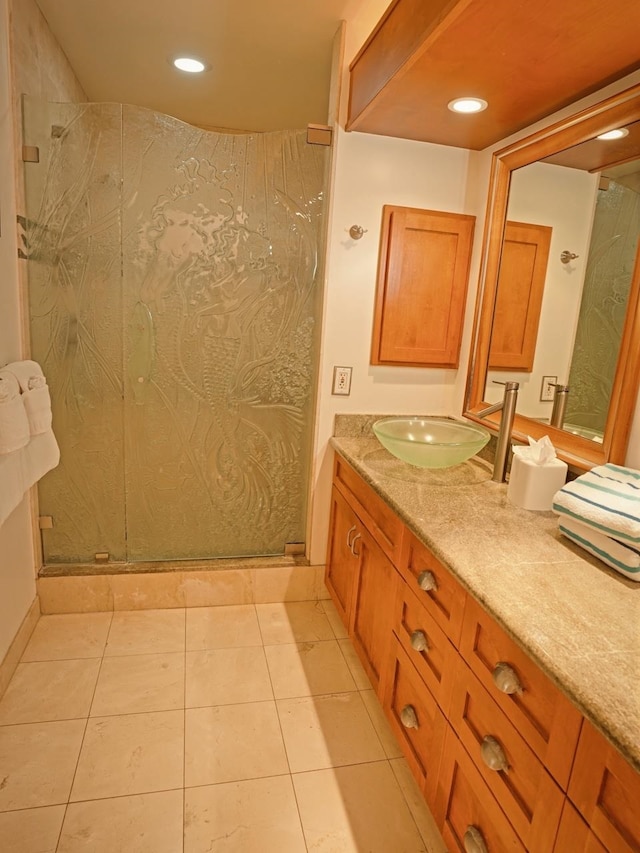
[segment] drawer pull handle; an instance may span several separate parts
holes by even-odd
[[[481,756],[486,766],[490,769],[498,772],[501,771],[506,772],[509,768],[508,762],[502,746],[497,739],[490,735],[488,735],[483,738],[481,745]]]
[[[361,552],[355,550],[355,544],[357,540],[361,538],[361,534],[357,533],[353,538],[352,542],[351,543],[351,551],[353,555],[357,557],[359,556]]]
[[[414,707],[410,705],[406,705],[401,711],[400,716],[401,721],[404,727],[418,729],[419,725],[417,715]]]
[[[504,662],[498,662],[493,670],[492,675],[494,683],[499,690],[507,695],[520,694],[524,691],[517,673],[510,665]]]
[[[418,575],[417,582],[420,588],[424,591],[429,591],[437,589],[437,583],[435,577],[432,572],[425,570]]]
[[[423,631],[417,630],[412,632],[410,641],[413,649],[419,652],[425,652],[429,650],[427,638]]]
[[[346,538],[347,547],[349,550],[353,550],[352,549],[351,535],[355,532],[357,528],[355,524],[348,530]]]
[[[482,833],[474,826],[469,826],[464,834],[463,841],[466,853],[488,853],[488,849],[484,840]]]

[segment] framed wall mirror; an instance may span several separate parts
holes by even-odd
[[[520,386],[513,438],[522,441],[549,435],[560,456],[578,470],[608,461],[623,464],[640,381],[640,84],[493,154],[479,291],[464,416],[490,427],[500,425],[500,411],[482,419],[477,413],[502,398],[502,387],[496,383],[516,379]],[[559,392],[565,396],[557,400],[554,413],[554,395]]]

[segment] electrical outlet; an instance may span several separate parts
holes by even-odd
[[[555,385],[558,381],[557,376],[543,376],[542,381],[540,395],[540,401],[549,401],[553,403],[555,391]]]
[[[332,393],[334,395],[339,395],[348,396],[350,392],[352,369],[351,367],[344,367],[334,366]]]

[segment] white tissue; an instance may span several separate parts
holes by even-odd
[[[522,459],[541,466],[546,465],[556,459],[556,451],[551,441],[547,435],[538,440],[528,436],[529,446],[513,445],[513,453]]]

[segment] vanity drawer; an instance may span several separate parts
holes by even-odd
[[[469,596],[466,603],[460,650],[470,668],[559,784],[566,790],[574,754],[578,740],[582,718],[579,712],[549,679],[480,606]]]
[[[441,753],[447,724],[434,698],[424,684],[395,636],[393,636],[383,706],[387,717],[416,780],[422,789],[429,805],[433,806],[437,786]]]
[[[398,566],[409,586],[417,595],[434,620],[456,646],[459,642],[465,605],[466,593],[447,568],[412,534],[407,530],[404,537],[401,560]]]
[[[610,853],[637,853],[640,849],[640,775],[590,723],[585,720],[581,733],[568,791],[569,797],[581,813],[595,834]]]
[[[559,828],[553,853],[607,853],[606,849],[599,841],[579,815],[569,800],[565,800]]]
[[[447,716],[452,692],[458,655],[457,651],[420,601],[405,583],[401,582],[398,586],[396,618],[394,629],[399,641],[425,683],[445,714]]]
[[[487,785],[527,849],[542,853],[552,853],[565,795],[515,728],[463,661],[459,659],[449,716],[449,721]]]
[[[526,849],[523,845],[469,756],[451,728],[448,727],[440,770],[441,784],[438,792],[434,814],[449,853],[466,853],[473,850],[482,851],[482,841],[488,853],[525,853]],[[478,840],[474,847],[472,843],[474,834]]]
[[[336,453],[334,471],[334,484],[350,504],[381,548],[394,564],[398,563],[401,552],[404,525],[394,512],[353,469],[353,468]]]

